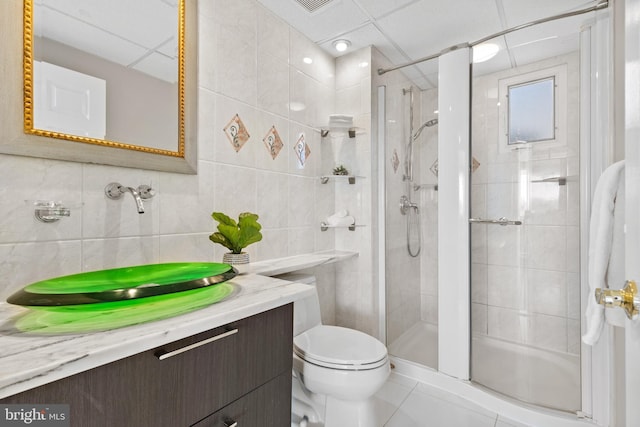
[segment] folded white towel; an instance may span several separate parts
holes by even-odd
[[[585,314],[587,327],[582,339],[585,344],[592,345],[598,341],[604,322],[604,307],[595,302],[594,293],[596,288],[606,288],[607,270],[611,259],[614,225],[614,216],[615,202],[620,183],[620,179],[624,174],[624,161],[620,161],[608,167],[599,178],[594,194],[591,213],[588,261],[589,291],[587,307]]]
[[[329,125],[335,127],[352,127],[353,125],[353,116],[337,114],[333,114],[329,116]]]

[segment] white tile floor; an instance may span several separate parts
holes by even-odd
[[[396,373],[392,373],[389,379],[380,391],[375,395],[376,407],[381,423],[378,427],[527,427],[524,424],[507,419],[496,413],[485,409],[455,395],[438,389]]]

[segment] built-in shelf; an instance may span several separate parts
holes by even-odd
[[[320,227],[321,231],[327,231],[328,229],[335,228],[340,228],[347,229],[351,231],[355,231],[356,228],[360,227],[364,227],[365,225],[358,224],[354,224],[341,226],[334,226],[330,225],[325,222],[321,222]]]
[[[319,126],[321,137],[326,137],[330,134],[347,134],[350,138],[354,138],[358,135],[361,135],[366,133],[364,128],[352,127],[346,127],[324,126]]]
[[[326,184],[331,180],[342,181],[346,180],[349,184],[355,184],[357,179],[362,179],[366,178],[362,176],[344,175],[324,175],[319,177],[322,184]]]

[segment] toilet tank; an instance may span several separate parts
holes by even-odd
[[[304,283],[313,286],[313,293],[312,295],[294,302],[294,320],[293,335],[294,337],[313,327],[321,324],[321,316],[320,305],[316,287],[316,279],[313,275],[301,273],[288,273],[283,275],[275,276],[276,278],[293,282]]]

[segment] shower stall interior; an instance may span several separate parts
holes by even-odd
[[[467,170],[459,172],[468,187],[468,221],[470,349],[468,379],[486,390],[538,406],[574,413],[583,410],[581,375],[581,205],[583,174],[580,167],[581,54],[578,38],[564,41],[565,51],[542,52],[534,62],[518,63],[514,52],[511,61],[497,57],[494,63],[472,64],[470,80],[470,127]],[[439,283],[438,241],[451,236],[438,236],[438,202],[443,190],[438,184],[438,169],[453,168],[457,165],[438,163],[443,145],[455,142],[442,140],[443,117],[438,117],[440,89],[438,75],[451,71],[442,69],[442,58],[432,59],[420,66],[427,86],[420,89],[398,71],[393,78],[377,80],[384,88],[384,115],[378,115],[378,129],[384,131],[385,245],[385,337],[390,354],[399,361],[440,371],[443,353],[439,310],[453,309],[437,302],[444,283]],[[516,32],[523,47],[538,42],[526,31]],[[559,22],[574,29],[576,35],[587,17]],[[493,42],[504,44],[509,38],[502,36]]]

